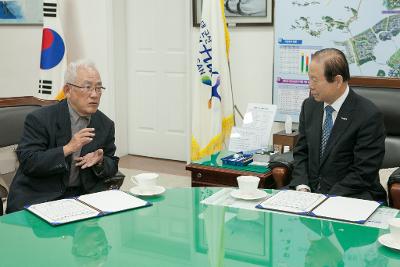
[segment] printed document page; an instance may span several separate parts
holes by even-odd
[[[246,129],[257,129],[261,140],[259,145],[261,145],[255,149],[266,148],[270,142],[270,138],[275,117],[277,109],[276,105],[265,104],[259,103],[249,103],[247,107],[246,113],[244,117],[242,127]]]
[[[330,197],[324,202],[319,206],[312,211],[312,214],[318,217],[322,217],[335,219],[359,223],[364,223],[371,215],[380,205],[380,202],[358,199],[354,198],[350,198],[337,196],[338,197]]]
[[[243,120],[243,128],[255,128],[263,130],[268,130],[267,134],[267,138],[269,138],[270,132],[272,128],[276,113],[278,107],[275,105],[256,103],[249,103]]]
[[[312,193],[299,191],[287,190],[280,191],[260,204],[262,208],[295,213],[308,213],[327,198],[325,195],[321,194]]]
[[[242,151],[249,151],[268,147],[269,142],[273,124],[277,108],[277,106],[273,105],[258,103],[248,103],[247,110],[243,119],[243,123],[242,127],[233,127],[230,138],[229,151],[237,152]]]
[[[235,152],[248,151],[255,150],[264,147],[266,147],[266,143],[264,142],[265,136],[265,132],[261,132],[257,129],[245,128],[236,127],[232,127],[231,136],[230,134],[229,151]]]
[[[99,212],[80,202],[74,199],[61,199],[63,200],[58,200],[34,205],[27,207],[28,210],[41,217],[47,221],[51,224],[61,224],[69,222],[83,219],[90,218],[97,216]]]
[[[149,203],[134,196],[119,190],[110,190],[84,195],[78,197],[79,200],[105,213],[114,212],[131,209],[139,207],[145,206]]]

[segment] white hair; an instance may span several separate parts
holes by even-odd
[[[80,59],[69,64],[65,73],[64,79],[65,83],[74,83],[76,82],[77,74],[77,70],[80,68],[92,69],[97,71],[98,72],[97,68],[93,62],[91,60],[87,59]]]

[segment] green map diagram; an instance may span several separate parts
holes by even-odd
[[[320,1],[306,1],[299,0],[288,3],[292,13],[301,14],[301,16],[295,15],[288,30],[292,32],[300,32],[311,39],[320,40],[323,45],[327,40],[323,38],[330,38],[330,46],[339,48],[344,52],[350,64],[355,66],[355,75],[400,77],[400,49],[399,45],[400,21],[400,0],[356,0],[343,1],[338,0]],[[318,12],[307,13],[307,10],[313,10],[318,7]],[[378,59],[377,54],[385,56],[382,61],[382,56]],[[367,64],[371,65],[367,68],[361,68]]]
[[[298,122],[302,103],[309,95],[309,80],[308,75],[309,65],[315,52],[323,48],[334,47],[344,52],[349,63],[351,76],[390,77],[400,77],[400,0],[275,0],[274,28],[275,32],[274,53],[273,103],[278,106],[276,118],[277,121],[285,121],[287,116],[291,116],[294,122]]]

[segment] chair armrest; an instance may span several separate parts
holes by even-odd
[[[2,216],[4,212],[3,211],[3,200],[4,202],[8,195],[8,191],[7,188],[0,183],[0,216]]]
[[[289,183],[290,177],[290,171],[288,167],[282,166],[278,166],[276,167],[272,167],[272,174],[276,187],[276,189],[279,189],[285,186]]]
[[[125,175],[119,171],[115,174],[115,175],[106,179],[105,180],[104,182],[105,186],[109,189],[107,190],[118,189],[122,186],[125,176]]]
[[[393,172],[389,178],[387,183],[388,187],[389,202],[389,206],[393,207],[394,208],[400,209],[400,168],[399,168]]]
[[[271,155],[271,160],[269,164],[270,170],[271,168],[273,178],[277,189],[284,187],[289,184],[293,167],[293,154],[292,152],[289,152],[281,154],[276,154],[272,156]]]
[[[389,198],[390,206],[397,209],[400,209],[400,182],[394,182],[389,188]]]
[[[6,187],[0,184],[0,205],[1,203],[1,199],[6,198],[7,198],[8,194],[8,191]]]

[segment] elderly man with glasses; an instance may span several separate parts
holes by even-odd
[[[70,64],[65,75],[66,84],[63,89],[66,99],[57,104],[39,109],[31,113],[26,117],[23,134],[17,149],[17,154],[20,165],[11,185],[8,199],[6,212],[9,213],[23,209],[23,206],[105,190],[104,180],[117,172],[119,159],[114,154],[116,150],[115,141],[115,132],[114,123],[98,109],[102,93],[105,89],[102,84],[99,72],[93,63],[85,60],[81,60]]]

